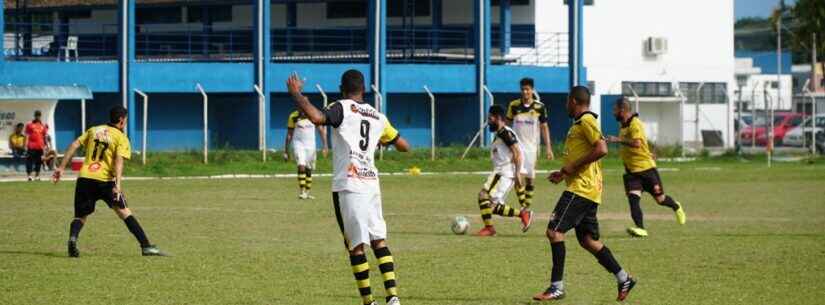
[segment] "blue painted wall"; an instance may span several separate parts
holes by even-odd
[[[761,68],[762,74],[777,74],[777,53],[774,51],[751,51],[739,50],[735,52],[735,57],[740,58],[752,58],[754,66]],[[782,61],[782,74],[790,74],[792,66],[792,54],[788,52],[781,53]]]
[[[618,123],[615,119],[612,114],[612,110],[615,102],[621,95],[601,95],[601,103],[602,115],[599,117],[601,124],[602,133],[605,135],[618,135],[619,129]]]

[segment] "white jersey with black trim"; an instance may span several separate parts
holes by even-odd
[[[491,145],[491,149],[492,161],[495,173],[505,177],[515,177],[515,165],[513,161],[513,153],[510,148],[511,145],[517,145],[523,154],[524,153],[524,149],[517,135],[510,127],[504,126],[495,133],[495,137]],[[519,169],[521,173],[525,172],[523,167]]]

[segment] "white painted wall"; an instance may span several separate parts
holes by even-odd
[[[675,86],[679,82],[728,82],[729,95],[733,92],[735,84],[734,75],[735,67],[733,37],[733,0],[695,0],[691,1],[677,0],[601,0],[584,8],[584,64],[588,69],[588,79],[596,82],[596,101],[604,94],[621,94],[621,81],[653,81],[672,82]],[[536,9],[536,23],[536,32],[567,32],[567,8],[562,1],[537,1]],[[732,121],[725,121],[731,108],[726,105],[702,105],[703,120],[711,120],[706,123],[700,123],[700,128],[711,125],[725,132],[732,129]],[[669,53],[656,57],[646,57],[643,51],[643,41],[649,37],[664,37],[668,39]],[[689,142],[694,141],[693,123],[686,123],[682,136]],[[653,118],[643,113],[649,120],[670,120],[679,119],[668,112],[659,112],[662,118]],[[685,109],[685,120],[691,120],[695,108],[691,106]],[[727,134],[727,143],[733,143],[733,131]],[[601,108],[598,104],[593,107],[595,112],[605,112]]]
[[[792,109],[792,75],[788,74],[781,75],[779,84],[781,85],[781,92],[778,88],[774,88],[773,84],[777,82],[777,76],[768,74],[757,74],[748,77],[747,85],[742,87],[742,102],[750,105],[748,109],[753,108],[759,110],[767,109],[772,104],[774,109],[779,110],[784,110],[788,111]],[[734,100],[738,99],[738,93],[737,95]]]

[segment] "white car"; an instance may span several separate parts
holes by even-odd
[[[812,128],[816,135],[825,132],[825,115],[818,115],[816,118],[816,122],[815,127],[811,128],[811,118],[806,119],[804,122],[797,127],[786,133],[783,139],[783,144],[787,146],[792,146],[801,147],[807,143],[811,143],[811,136]]]

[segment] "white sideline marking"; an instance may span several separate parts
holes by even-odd
[[[231,174],[204,176],[190,176],[168,177],[124,177],[124,180],[131,181],[170,180],[199,180],[222,179],[253,179],[276,178],[297,178],[297,174]],[[453,171],[451,172],[422,172],[420,176],[435,176],[450,175],[454,176],[463,175],[478,175],[485,176],[490,174],[490,171]],[[25,182],[27,177],[4,177],[0,179],[0,183],[17,182]],[[405,171],[401,172],[380,173],[380,175],[387,176],[413,176],[408,172]],[[679,172],[680,168],[657,168],[661,172]],[[64,176],[60,181],[77,181],[77,176]],[[331,173],[323,173],[321,174],[313,174],[313,177],[332,177]],[[612,173],[617,172],[623,172],[623,170],[613,169],[606,169],[604,172]],[[544,170],[537,170],[536,174],[548,174],[552,171]],[[696,168],[696,170],[723,170],[720,168]],[[51,183],[50,179],[42,179],[41,183],[46,182]]]

